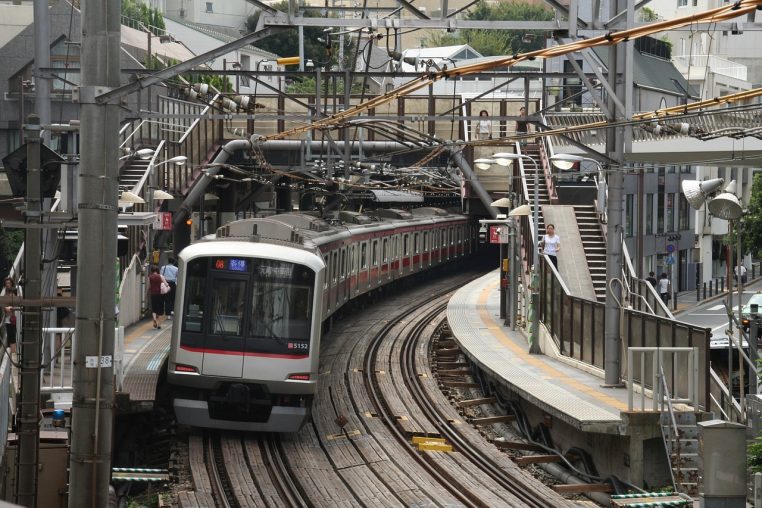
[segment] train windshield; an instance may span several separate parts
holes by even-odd
[[[297,354],[303,354],[309,351],[315,272],[305,266],[283,261],[251,258],[205,257],[192,260],[186,266],[184,306],[181,343],[187,346],[210,348],[212,337],[225,338],[224,345],[225,350]],[[223,343],[217,343],[212,349],[218,349]]]

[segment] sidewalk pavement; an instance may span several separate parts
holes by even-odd
[[[697,292],[694,290],[681,292],[676,294],[675,299],[676,305],[670,305],[670,309],[675,317],[688,312],[702,305],[712,302],[720,301],[727,297],[727,286],[724,291],[717,292],[711,297],[707,294],[707,298],[703,300],[703,290],[700,295],[701,299],[697,301]],[[762,291],[762,274],[755,279],[749,281],[744,286],[744,292],[753,291]],[[734,293],[739,289],[734,285],[733,289]]]

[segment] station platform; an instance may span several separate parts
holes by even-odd
[[[152,320],[148,319],[139,322],[125,330],[124,347],[124,358],[125,372],[122,393],[129,396],[130,405],[133,410],[143,408],[149,411],[153,406],[161,368],[169,352],[171,337],[172,320],[164,321],[160,330],[152,327]]]
[[[523,332],[506,327],[500,317],[499,273],[492,272],[461,288],[450,300],[447,312],[449,325],[464,354],[506,388],[550,415],[563,421],[579,431],[609,434],[621,434],[624,421],[620,414],[627,409],[627,389],[619,387],[613,388],[603,387],[602,371],[599,376],[594,372],[595,368],[567,358],[560,359],[556,351],[548,351],[553,345],[547,340],[540,344],[544,354],[530,354],[528,341]]]

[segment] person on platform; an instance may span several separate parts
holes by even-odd
[[[529,130],[526,107],[522,106],[519,111],[519,116],[516,122],[516,134],[519,136],[524,136],[528,134]],[[525,146],[529,140],[525,138],[520,140],[521,146]]]
[[[10,305],[3,308],[4,313],[3,322],[6,333],[6,342],[5,346],[10,349],[12,354],[16,354],[17,330],[17,326],[19,311],[13,306]],[[6,285],[5,292],[5,296],[13,296],[17,295],[15,287],[8,288]]]
[[[163,276],[159,273],[159,269],[154,265],[151,269],[151,273],[149,277],[149,285],[151,301],[151,306],[153,321],[153,327],[157,329],[161,329],[161,319],[164,314],[165,294],[162,294],[161,289],[162,282],[166,282]]]
[[[670,293],[671,282],[670,282],[666,273],[662,273],[658,282],[658,292],[662,300],[666,306],[671,298]]]
[[[168,320],[172,318],[175,298],[178,269],[174,258],[170,257],[167,264],[163,266],[160,272],[170,286],[170,291],[165,296],[165,314]]]
[[[556,269],[558,269],[558,263],[557,256],[560,249],[560,237],[555,234],[555,228],[554,224],[548,224],[546,228],[546,233],[540,243],[541,253],[549,257],[550,261],[552,262]]]
[[[486,140],[492,138],[492,122],[490,118],[487,110],[481,110],[479,114],[479,120],[477,123],[477,134],[476,138],[479,140]]]

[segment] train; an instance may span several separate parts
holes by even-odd
[[[430,206],[411,210],[381,209],[365,213],[344,211],[329,219],[305,213],[291,213],[235,221],[218,228],[216,232],[182,250],[178,256],[179,270],[170,349],[166,364],[166,379],[177,423],[198,427],[246,431],[297,432],[308,420],[318,380],[319,352],[323,324],[347,302],[397,281],[469,255],[478,245],[476,224],[469,217]]]

